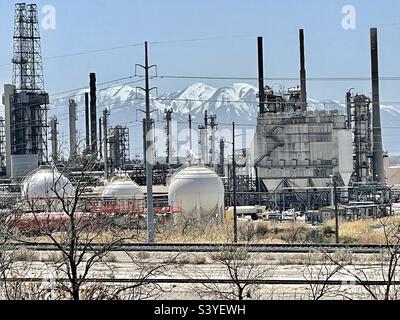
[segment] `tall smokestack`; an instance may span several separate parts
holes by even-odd
[[[77,105],[75,101],[76,100],[70,99],[69,102],[69,121],[70,141],[70,159],[75,159],[75,158],[77,154],[77,139],[76,120],[77,122],[76,109]]]
[[[304,30],[300,28],[299,32],[300,48],[300,63],[301,69],[300,67],[301,93],[301,105],[302,111],[307,111],[307,88],[306,77],[305,60],[305,56],[304,35]]]
[[[85,123],[86,141],[86,151],[89,151],[90,149],[90,122],[89,103],[89,93],[86,92],[85,95]]]
[[[57,127],[58,121],[57,123],[57,119],[55,116],[51,119],[50,123],[51,133],[52,154],[52,158],[55,165],[57,163],[59,159],[58,156],[58,131]]]
[[[265,109],[265,103],[266,97],[265,99],[264,82],[264,66],[263,45],[263,39],[262,37],[258,37],[258,62],[259,92],[259,110],[260,114],[264,114],[266,110]]]
[[[90,73],[90,117],[91,139],[91,148],[92,154],[97,154],[97,149],[98,151],[97,145],[98,141],[97,140],[97,106],[96,85],[96,74],[94,73]]]
[[[373,123],[373,172],[374,180],[378,182],[385,183],[384,166],[384,156],[382,138],[380,107],[379,79],[379,68],[378,47],[378,43],[377,28],[371,28],[370,32],[371,42],[371,59],[372,81],[372,99],[373,109],[372,113]]]

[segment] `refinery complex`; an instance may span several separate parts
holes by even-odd
[[[79,75],[85,82],[85,88],[53,94],[46,92],[38,5],[16,2],[14,14],[14,34],[7,35],[13,40],[12,73],[8,82],[3,84],[0,123],[0,299],[148,300],[167,299],[256,299],[256,291],[262,299],[320,299],[325,298],[374,299],[383,293],[373,290],[387,288],[385,298],[398,298],[399,282],[395,280],[400,253],[400,167],[385,148],[383,105],[380,94],[381,84],[379,50],[383,44],[375,27],[366,31],[368,51],[368,93],[351,89],[342,93],[344,101],[338,108],[315,108],[309,96],[307,69],[314,62],[307,58],[307,29],[296,30],[297,67],[291,88],[274,84],[265,65],[265,44],[267,36],[254,38],[254,62],[259,70],[251,70],[258,87],[241,83],[218,90],[201,83],[192,86],[198,95],[185,91],[155,97],[152,79],[168,80],[178,76],[159,76],[151,58],[152,42],[143,43],[144,59],[131,68],[132,75],[123,79],[142,86],[135,89],[115,80],[103,82],[97,70]],[[107,89],[115,93],[117,102],[103,97]],[[55,286],[42,291],[48,281]],[[21,290],[15,283],[26,284]]]
[[[199,143],[198,153],[173,161],[171,123],[174,116],[174,109],[165,110],[166,158],[154,164],[154,145],[145,139],[155,122],[150,112],[143,120],[143,159],[131,160],[129,129],[121,125],[113,126],[108,125],[110,110],[97,108],[96,73],[89,74],[89,88],[85,94],[84,105],[79,105],[71,98],[67,106],[69,121],[69,156],[61,159],[57,117],[48,117],[51,100],[44,86],[39,26],[36,5],[16,4],[12,84],[5,84],[2,101],[5,109],[0,132],[1,186],[4,210],[10,210],[21,201],[55,196],[52,185],[58,174],[69,183],[62,184],[66,197],[71,197],[79,176],[84,178],[86,187],[80,196],[98,200],[97,208],[111,209],[104,204],[105,199],[115,198],[115,203],[136,200],[140,202],[132,213],[146,220],[149,209],[155,214],[186,215],[194,217],[200,214],[225,219],[226,209],[234,207],[238,209],[251,207],[259,213],[252,219],[282,219],[285,213],[311,222],[322,221],[327,210],[335,215],[334,205],[338,203],[341,219],[390,215],[397,193],[388,183],[387,153],[383,151],[380,109],[378,58],[378,29],[370,29],[372,97],[361,93],[346,92],[346,113],[335,110],[308,110],[304,30],[299,30],[300,66],[299,85],[284,91],[275,92],[265,81],[264,66],[263,37],[258,38],[259,83],[257,121],[252,145],[248,148],[234,150],[234,156],[226,154],[228,141],[218,138],[218,117],[205,111],[203,125],[192,126],[190,114],[188,123],[190,146]],[[77,129],[77,110],[85,110],[85,140],[78,142]],[[200,138],[194,142],[192,134]]]

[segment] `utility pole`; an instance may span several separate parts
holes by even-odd
[[[104,166],[104,170],[106,181],[108,178],[108,143],[107,139],[108,135],[107,136],[108,126],[108,117],[110,114],[109,110],[105,109],[103,111],[103,120],[102,122],[104,135],[103,150]]]
[[[233,132],[232,153],[232,158],[233,188],[233,192],[234,212],[234,243],[238,243],[238,230],[237,211],[236,190],[237,185],[236,178],[236,171],[235,150],[235,122],[233,122],[232,128]]]
[[[145,112],[146,116],[144,124],[145,124],[145,142],[146,147],[145,152],[146,177],[147,193],[147,226],[148,240],[147,238],[149,244],[154,244],[155,240],[154,227],[154,220],[153,197],[153,175],[152,171],[153,167],[153,141],[151,133],[152,129],[152,122],[150,116],[150,91],[155,88],[150,88],[149,81],[149,70],[156,66],[149,66],[148,51],[148,44],[146,40],[145,45],[145,65],[135,65],[144,69],[145,73],[145,88],[140,88],[145,92],[146,100],[145,102],[146,108]]]
[[[335,176],[333,176],[333,180],[334,192],[335,213],[335,225],[336,243],[338,244],[340,243],[339,230],[339,216],[337,192],[337,181]]]

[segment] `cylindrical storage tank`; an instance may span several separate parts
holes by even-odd
[[[102,195],[103,198],[113,198],[117,200],[144,200],[144,194],[141,190],[140,186],[133,181],[129,178],[120,178],[114,177],[104,188]]]
[[[73,198],[75,194],[75,190],[68,178],[63,175],[55,168],[44,166],[42,166],[29,174],[23,181],[21,187],[21,196],[30,208],[29,209],[33,211],[58,211],[63,209],[62,203],[59,199],[67,200]]]
[[[205,167],[197,166],[193,166],[184,169],[175,174],[172,178],[169,188],[169,205],[175,208],[180,208],[182,219],[194,219],[202,222],[206,222],[212,219],[222,221],[224,214],[224,202],[225,192],[223,183],[220,177],[213,171]]]

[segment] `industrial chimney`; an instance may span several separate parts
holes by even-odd
[[[75,101],[76,100],[70,99],[69,102],[69,121],[70,141],[70,158],[71,160],[76,158],[77,154],[77,136],[76,123],[77,119],[76,110],[77,105]]]
[[[306,77],[305,60],[305,56],[304,35],[304,30],[300,28],[299,32],[300,48],[300,65],[301,95],[301,107],[302,111],[307,111],[307,88]]]
[[[91,139],[91,150],[92,154],[97,154],[97,149],[98,151],[97,145],[98,141],[97,140],[97,106],[96,85],[96,74],[94,73],[90,73],[90,117]]]
[[[265,99],[264,74],[264,66],[263,45],[263,39],[262,37],[258,37],[258,68],[259,88],[259,112],[260,114],[264,114],[266,112],[265,108],[265,104],[266,98]]]
[[[371,42],[371,60],[372,82],[372,104],[373,132],[373,172],[374,180],[378,182],[385,183],[384,164],[384,156],[382,138],[380,107],[379,79],[378,41],[377,32],[377,28],[371,28],[370,32]]]
[[[90,150],[90,120],[89,101],[89,93],[86,92],[85,95],[85,124],[86,142],[86,151],[89,152]]]

